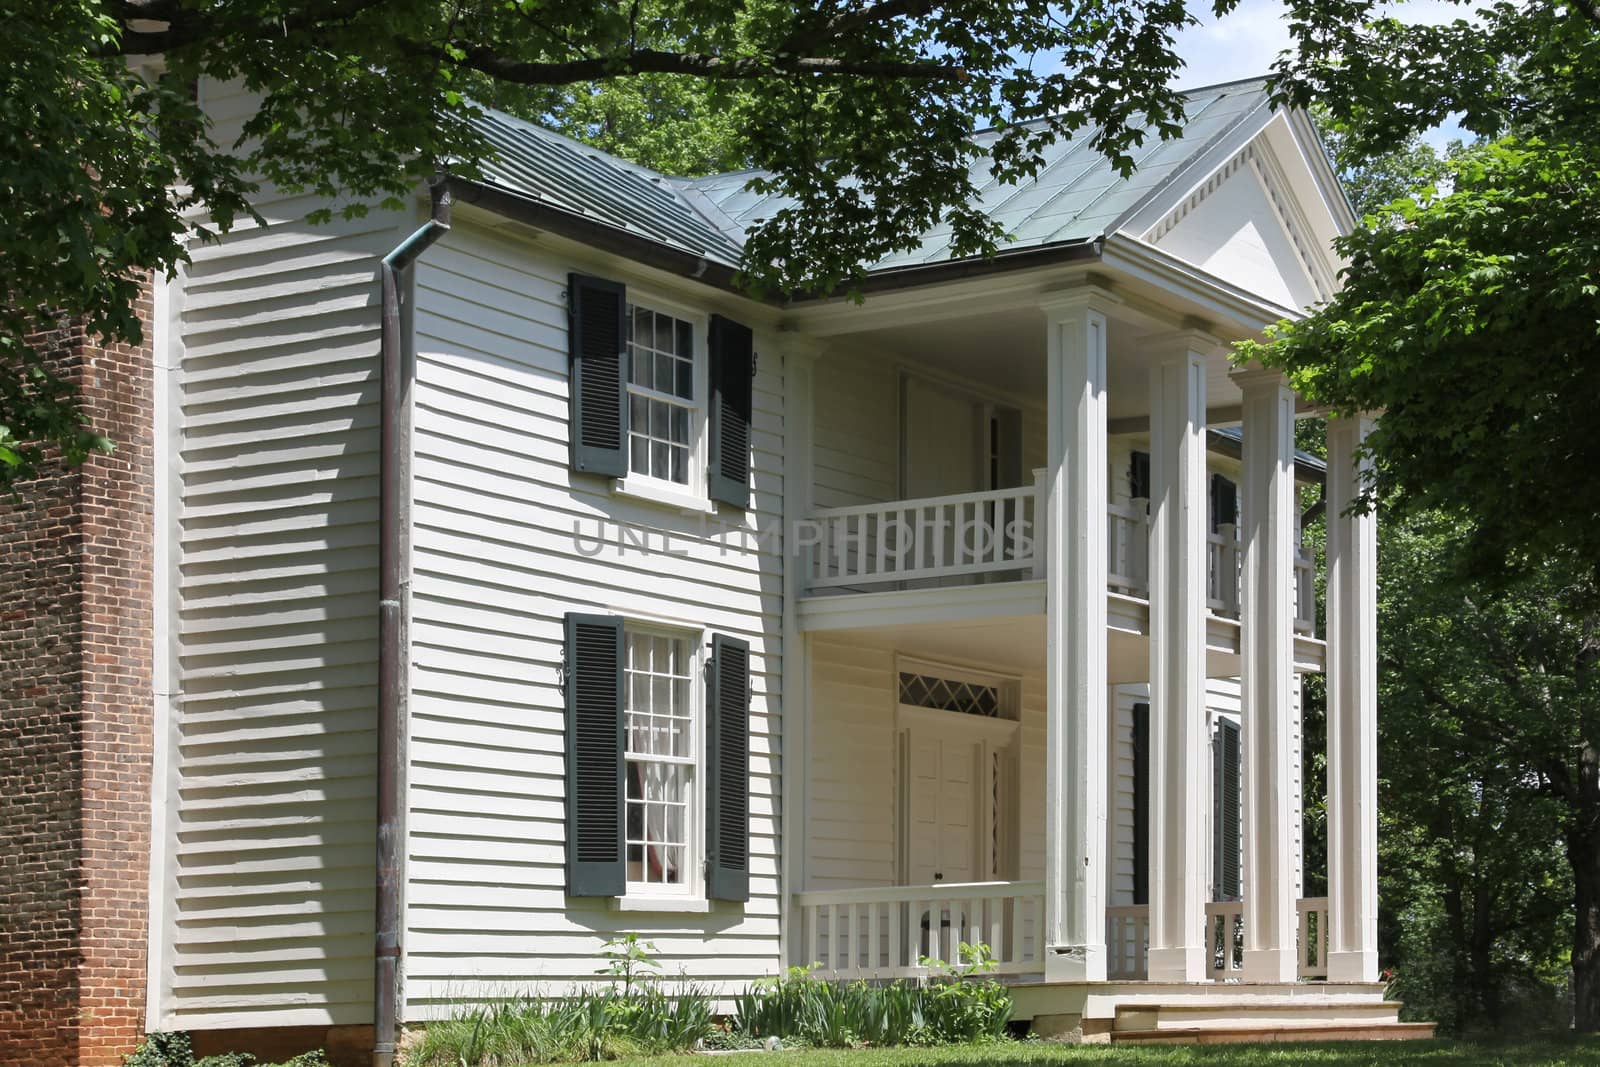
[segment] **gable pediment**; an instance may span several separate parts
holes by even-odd
[[[1213,155],[1194,182],[1153,197],[1124,227],[1124,232],[1267,301],[1289,309],[1303,310],[1329,298],[1337,287],[1340,262],[1332,246],[1333,237],[1347,228],[1347,207],[1329,202],[1327,169],[1319,145],[1302,143],[1309,129],[1295,130],[1281,113],[1247,139]]]

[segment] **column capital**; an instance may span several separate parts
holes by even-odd
[[[1226,350],[1227,344],[1200,327],[1187,327],[1149,335],[1138,340],[1138,346],[1151,352],[1162,362],[1184,358],[1191,353],[1207,358],[1221,354]]]
[[[1285,373],[1277,369],[1263,367],[1255,363],[1232,370],[1228,377],[1244,392],[1254,392],[1276,388],[1288,389],[1288,379]]]
[[[1095,312],[1104,315],[1113,307],[1123,302],[1109,290],[1099,285],[1086,284],[1070,289],[1053,291],[1040,294],[1036,303],[1051,324],[1074,318],[1086,312]]]

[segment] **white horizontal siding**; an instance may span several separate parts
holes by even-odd
[[[195,245],[179,302],[175,456],[179,467],[176,560],[177,709],[174,832],[163,860],[175,889],[164,947],[162,1030],[371,1022],[376,664],[378,257],[397,241],[403,220],[391,211],[314,227],[303,218],[318,202],[265,190],[256,204],[266,224],[245,220],[218,243]],[[255,104],[249,94],[207,83],[201,100],[227,143]]]
[[[662,965],[728,992],[779,968],[780,707],[782,572],[777,546],[728,533],[778,526],[782,508],[782,361],[771,338],[759,332],[754,421],[754,512],[700,517],[614,494],[609,481],[568,470],[567,272],[579,268],[536,246],[459,223],[420,263],[417,273],[412,657],[404,1015],[413,1021],[445,1014],[455,1002],[525,990],[553,993],[596,976],[605,940],[631,931],[654,943]],[[563,615],[569,611],[603,612],[737,635],[751,642],[751,899],[745,906],[714,902],[708,914],[616,911],[604,900],[567,899],[564,892],[564,705],[560,682]],[[618,537],[618,523],[645,539],[648,551]]]

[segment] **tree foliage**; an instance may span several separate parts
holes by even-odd
[[[1592,428],[1600,381],[1600,150],[1593,138],[1593,116],[1600,112],[1600,7],[1583,1],[1493,4],[1445,26],[1404,26],[1363,0],[1294,4],[1296,46],[1280,65],[1276,87],[1293,102],[1321,101],[1343,133],[1342,151],[1368,155],[1404,149],[1409,138],[1453,114],[1484,141],[1448,159],[1441,177],[1425,159],[1415,188],[1370,210],[1340,248],[1349,261],[1341,291],[1307,319],[1278,327],[1264,344],[1244,345],[1238,355],[1287,369],[1298,392],[1334,411],[1382,413],[1369,447],[1377,471],[1364,504],[1386,506],[1383,706],[1387,844],[1409,916],[1389,942],[1414,961],[1424,960],[1429,930],[1449,935],[1430,950],[1459,1025],[1504,1016],[1512,981],[1536,988],[1551,956],[1545,917],[1564,888],[1575,1024],[1582,1030],[1600,1029],[1600,725],[1595,672],[1600,656],[1600,451]],[[1548,866],[1557,844],[1567,871]]]
[[[1398,996],[1413,1010],[1457,1032],[1564,1027],[1570,1015],[1574,880],[1568,852],[1600,846],[1574,797],[1582,779],[1582,739],[1593,734],[1600,682],[1584,650],[1583,622],[1565,611],[1567,572],[1549,564],[1509,585],[1490,588],[1460,582],[1454,557],[1463,543],[1463,520],[1431,512],[1388,525],[1380,542],[1380,820],[1384,958],[1396,967]]]
[[[1339,248],[1349,261],[1341,291],[1311,318],[1277,329],[1268,344],[1245,346],[1241,355],[1286,368],[1301,394],[1340,411],[1382,410],[1384,417],[1370,445],[1379,476],[1372,490],[1392,489],[1401,508],[1445,508],[1471,517],[1463,563],[1479,577],[1509,574],[1549,553],[1562,553],[1590,578],[1600,561],[1600,441],[1590,430],[1592,397],[1600,394],[1600,266],[1600,148],[1593,139],[1593,116],[1600,112],[1600,11],[1579,3],[1498,4],[1444,26],[1409,26],[1382,17],[1364,0],[1296,6],[1297,50],[1279,68],[1278,90],[1293,101],[1320,100],[1340,129],[1345,153],[1392,152],[1451,113],[1461,113],[1465,128],[1492,139],[1445,162],[1442,181],[1373,209]]]
[[[1182,118],[1182,97],[1168,85],[1180,65],[1172,35],[1192,20],[1178,0],[1087,0],[1069,6],[1035,0],[610,0],[597,3],[537,0],[75,0],[33,5],[1,0],[11,46],[0,66],[0,178],[12,193],[0,223],[0,285],[10,296],[0,333],[0,486],[36,471],[40,442],[59,445],[71,459],[104,442],[80,422],[70,390],[25,342],[41,316],[66,313],[109,342],[139,339],[131,299],[143,279],[184,259],[184,221],[202,214],[221,230],[246,213],[256,180],[340,202],[349,213],[404,195],[443,160],[470,177],[487,147],[464,120],[489,101],[540,114],[674,171],[701,171],[739,162],[771,172],[757,183],[794,201],[751,233],[743,275],[756,294],[848,288],[868,265],[944,224],[959,255],[990,253],[1005,236],[972,203],[981,182],[1029,177],[1052,142],[1086,128],[1093,146],[1127,173],[1148,125],[1173,135]],[[213,144],[190,90],[203,77],[239,81],[262,94],[238,144]],[[988,164],[978,167],[970,134],[983,125],[999,127]],[[157,56],[164,74],[143,79],[128,61]]]

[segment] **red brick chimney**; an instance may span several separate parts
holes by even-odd
[[[147,338],[144,347],[98,346],[79,327],[65,323],[36,337],[56,367],[79,383],[90,423],[116,441],[116,451],[73,470],[58,468],[21,487],[18,500],[0,493],[0,1064],[118,1065],[144,1034],[152,735],[153,370],[149,289],[138,306]]]

